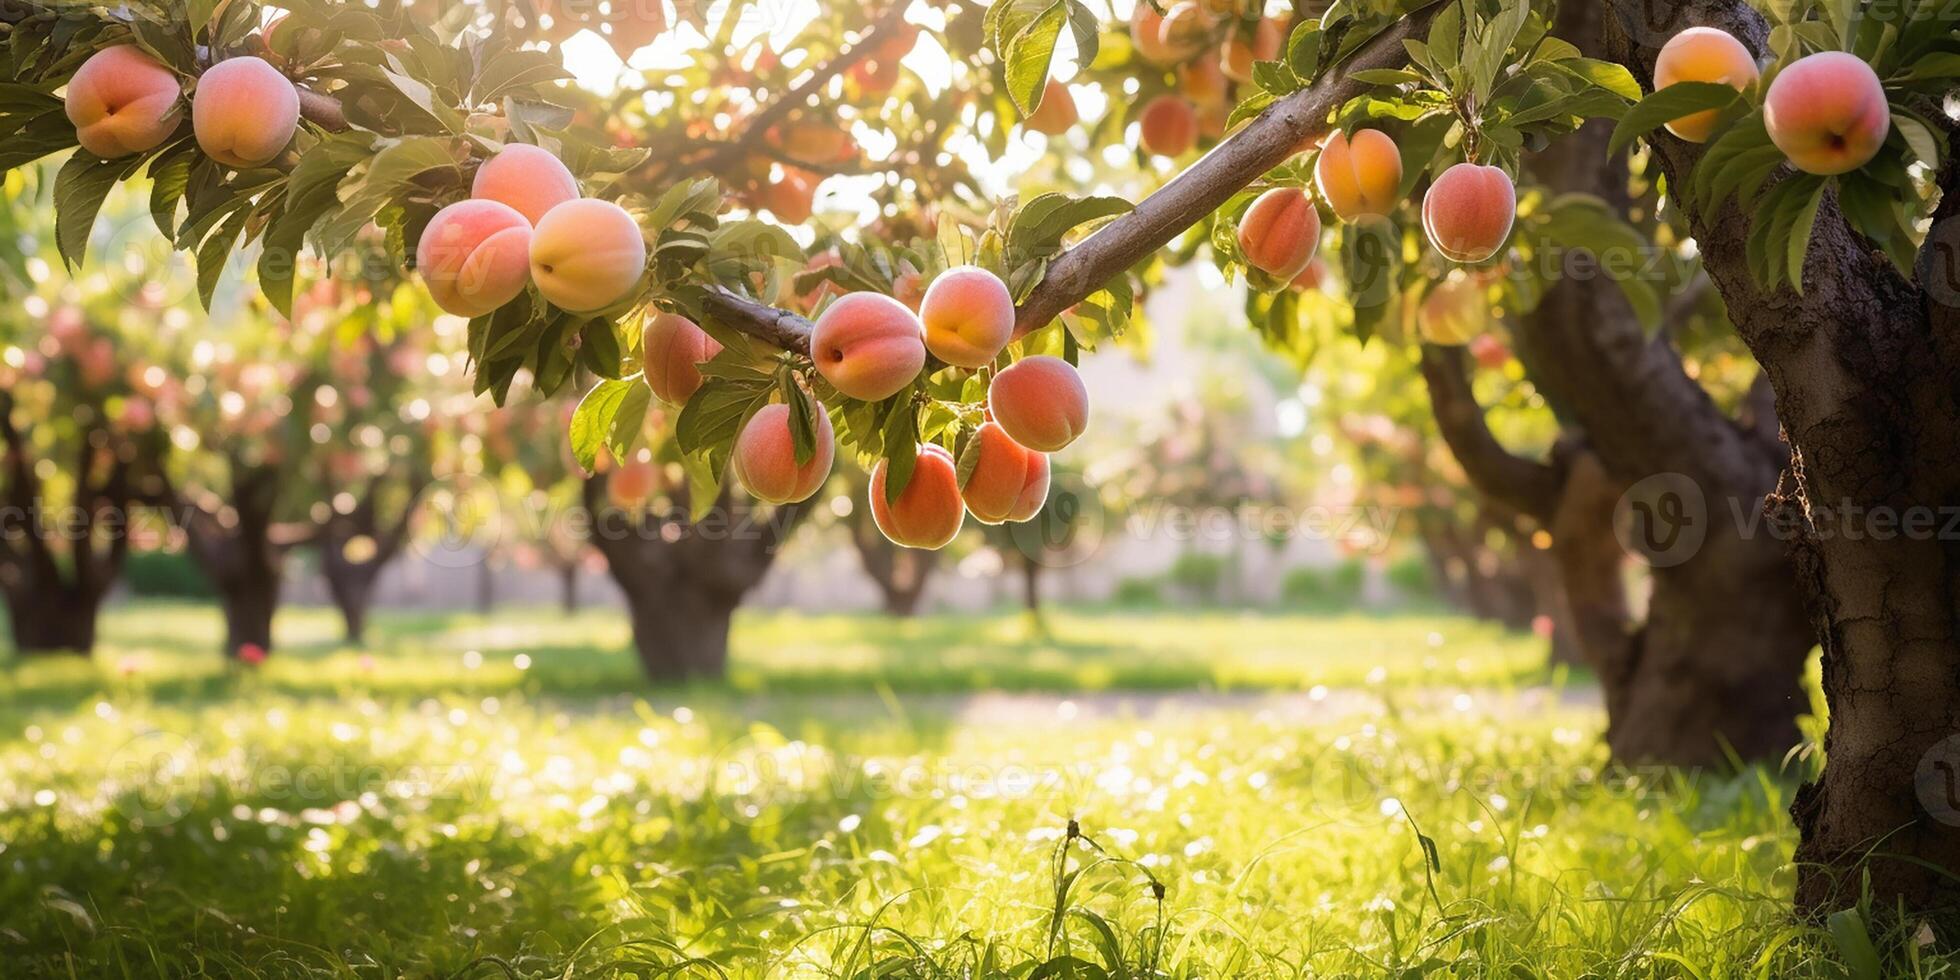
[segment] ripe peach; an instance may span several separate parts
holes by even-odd
[[[1237,238],[1241,252],[1247,263],[1279,279],[1289,281],[1302,273],[1315,257],[1321,231],[1320,217],[1312,200],[1302,189],[1283,187],[1267,191],[1254,201],[1240,221]]]
[[[888,461],[881,459],[874,469],[870,483],[869,500],[875,524],[888,539],[900,546],[938,551],[956,537],[965,520],[955,461],[950,453],[936,444],[928,444],[919,449],[910,479],[895,501],[888,503],[886,494]]]
[[[1480,366],[1494,370],[1502,368],[1509,361],[1510,353],[1503,341],[1493,334],[1481,333],[1470,340],[1469,348],[1472,355]]]
[[[1489,316],[1489,308],[1484,289],[1460,270],[1454,270],[1444,281],[1435,285],[1423,299],[1417,311],[1417,325],[1424,340],[1431,344],[1443,346],[1463,345],[1484,332]]]
[[[646,242],[639,226],[624,209],[608,201],[580,198],[553,207],[537,225],[530,246],[530,270],[544,299],[569,312],[590,312],[604,309],[627,297],[638,287],[644,275],[647,256]]]
[[[434,216],[424,230],[417,245],[417,267],[437,305],[450,314],[475,318],[496,310],[517,297],[528,283],[532,228],[522,214],[497,201],[467,200],[446,206]]]
[[[823,279],[805,293],[798,296],[797,300],[803,310],[812,311],[826,298],[843,295],[842,291],[833,280]],[[798,278],[804,275],[818,272],[828,268],[839,268],[844,264],[840,254],[833,248],[811,258],[798,274]]]
[[[533,145],[512,142],[477,169],[472,186],[471,197],[499,201],[520,212],[535,226],[553,207],[581,196],[577,182],[567,167],[549,151]]]
[[[900,271],[893,281],[893,297],[916,313],[923,305],[926,286],[921,272],[911,266],[909,262],[901,260]]]
[[[262,166],[278,156],[293,139],[299,120],[298,93],[292,82],[265,60],[249,55],[221,61],[205,71],[199,79],[192,101],[192,119],[197,142],[206,155],[220,163],[239,169]]]
[[[1015,304],[1004,282],[987,269],[963,265],[947,271],[930,283],[920,307],[920,316],[925,332],[925,345],[932,354],[952,366],[967,368],[981,368],[992,362],[1011,339],[1015,323]]]
[[[657,488],[658,474],[656,466],[650,460],[636,459],[621,465],[607,477],[606,487],[609,500],[619,509],[634,509],[645,502]]]
[[[1045,504],[1051,481],[1051,470],[1049,456],[1029,450],[1028,455],[1028,464],[1022,489],[1013,508],[1007,516],[1007,521],[1015,523],[1024,522],[1037,515]]]
[[[1760,76],[1758,66],[1747,48],[1731,35],[1719,29],[1699,26],[1684,30],[1672,37],[1662,48],[1654,68],[1654,86],[1657,91],[1679,82],[1713,82],[1727,84],[1741,90],[1754,83]],[[1707,110],[1678,118],[1667,124],[1667,129],[1681,139],[1700,144],[1709,138],[1718,119],[1719,110]]]
[[[1025,118],[1024,124],[1028,129],[1051,136],[1059,135],[1074,127],[1079,119],[1078,110],[1072,94],[1067,87],[1051,78],[1047,84],[1041,102],[1034,112]]]
[[[1164,16],[1152,6],[1150,0],[1139,0],[1135,6],[1130,28],[1132,43],[1138,55],[1147,63],[1158,66],[1166,66],[1178,60],[1165,42],[1163,30]]]
[[[737,437],[732,459],[734,475],[751,495],[764,502],[778,504],[800,502],[815,494],[829,477],[834,461],[834,430],[823,405],[809,398],[815,438],[814,451],[807,464],[797,465],[790,405],[779,403],[768,404],[753,415]]]
[[[622,61],[659,38],[668,28],[665,0],[612,0],[607,21],[607,41]]]
[[[698,365],[711,359],[722,351],[722,345],[687,317],[669,313],[660,313],[648,318],[644,328],[642,350],[643,376],[656,397],[671,404],[684,404],[699,388],[703,380]]]
[[[858,155],[858,146],[849,129],[840,124],[823,124],[812,122],[798,122],[781,129],[771,129],[766,136],[767,140],[792,159],[810,163],[833,163],[851,160]]]
[[[1060,358],[1038,354],[1020,360],[995,375],[988,392],[988,409],[994,419],[1014,442],[1037,452],[1050,453],[1064,449],[1086,430],[1088,419],[1088,397],[1085,385],[1074,367]]]
[[[812,215],[814,198],[822,181],[822,176],[796,167],[784,166],[781,178],[767,183],[762,190],[762,203],[781,223],[798,226],[808,221]]]
[[[1215,21],[1205,9],[1193,0],[1183,0],[1165,9],[1160,27],[1161,48],[1168,54],[1170,62],[1181,62],[1189,59],[1205,47]]]
[[[181,85],[176,75],[137,46],[126,44],[106,48],[89,57],[75,72],[67,87],[65,109],[83,149],[98,157],[109,159],[147,151],[161,145],[175,130],[180,120]]]
[[[1204,107],[1225,102],[1230,84],[1222,72],[1217,54],[1206,54],[1180,67],[1178,74],[1182,95]]]
[[[998,424],[990,421],[983,424],[973,437],[977,445],[969,450],[977,455],[974,467],[961,488],[962,496],[970,513],[983,524],[1003,523],[1016,509],[1028,480],[1033,458],[1038,455],[1012,440]]]
[[[812,358],[820,374],[844,396],[865,401],[878,401],[897,393],[912,383],[924,367],[927,354],[923,327],[918,317],[898,301],[880,294],[860,292],[846,295],[828,307],[815,323],[810,340]]]
[[[1399,149],[1390,137],[1378,130],[1361,129],[1348,136],[1336,131],[1323,142],[1315,168],[1315,181],[1322,197],[1341,220],[1351,222],[1365,216],[1390,214],[1399,202],[1403,165]]]
[[[1276,60],[1280,54],[1284,39],[1279,23],[1271,18],[1262,18],[1255,29],[1253,37],[1249,40],[1235,30],[1221,46],[1220,67],[1225,76],[1234,81],[1244,83],[1251,82],[1253,66],[1256,62]]]
[[[1517,196],[1512,181],[1500,168],[1465,162],[1451,167],[1435,180],[1425,196],[1422,208],[1423,226],[1432,245],[1447,258],[1461,263],[1480,263],[1495,255],[1509,237],[1515,217]]]
[[[1197,139],[1198,121],[1195,107],[1187,99],[1167,94],[1158,96],[1145,105],[1139,117],[1142,144],[1145,150],[1153,154],[1169,157],[1182,156],[1194,147]]]
[[[1291,285],[1297,289],[1308,290],[1319,290],[1324,286],[1328,273],[1328,266],[1324,258],[1317,255],[1293,280]]]
[[[1829,50],[1803,58],[1783,69],[1771,83],[1764,101],[1765,123],[1771,139],[1797,169],[1816,175],[1836,175],[1858,169],[1877,155],[1891,128],[1891,113],[1881,82],[1872,67],[1853,54]]]

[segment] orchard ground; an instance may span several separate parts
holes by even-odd
[[[1809,756],[1774,772],[1629,772],[1608,767],[1590,683],[1546,674],[1538,641],[1449,616],[1312,616],[1055,611],[1040,636],[1019,616],[920,619],[746,613],[735,628],[735,676],[727,686],[653,690],[640,681],[617,615],[510,611],[491,616],[383,614],[369,653],[340,648],[331,615],[300,609],[281,617],[281,650],[262,669],[225,670],[209,652],[217,615],[196,605],[117,607],[94,660],[11,663],[0,696],[0,939],[8,975],[507,976],[857,976],[872,963],[912,962],[910,976],[1007,975],[1071,955],[1117,976],[1932,976],[1905,938],[1869,937],[1855,911],[1833,931],[1801,929],[1787,919],[1794,834],[1784,809]]]

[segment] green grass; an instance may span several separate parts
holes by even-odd
[[[0,976],[637,976],[836,977],[875,976],[1840,977],[1912,975],[1900,946],[1880,936],[1884,973],[1858,973],[1857,941],[1788,924],[1791,779],[1774,774],[1630,773],[1608,767],[1588,699],[1532,690],[1534,644],[1451,619],[1055,616],[1050,640],[1027,640],[1017,620],[750,616],[737,627],[737,686],[650,690],[634,679],[608,616],[381,617],[371,666],[333,642],[332,621],[309,613],[282,620],[284,651],[258,672],[211,670],[209,613],[184,606],[117,610],[95,663],[18,665],[0,688]],[[1084,683],[1107,689],[1274,688],[1257,694],[946,696],[983,680],[1026,691]]]

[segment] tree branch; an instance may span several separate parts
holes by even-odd
[[[1559,504],[1560,476],[1551,465],[1519,457],[1506,449],[1489,429],[1483,410],[1474,397],[1462,347],[1421,346],[1421,371],[1430,394],[1433,414],[1445,442],[1478,490],[1508,507],[1531,516],[1542,524],[1549,524]]]
[[[330,132],[343,132],[350,129],[342,102],[336,97],[311,90],[303,86],[297,86],[301,116]]]

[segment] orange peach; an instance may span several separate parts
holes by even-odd
[[[988,392],[988,410],[1008,436],[1021,445],[1037,452],[1050,453],[1062,450],[1082,434],[1088,423],[1088,397],[1086,387],[1075,367],[1058,357],[1037,355],[1020,360],[995,375]]]
[[[1772,141],[1798,170],[1817,175],[1838,175],[1858,169],[1875,157],[1891,130],[1891,112],[1880,80],[1871,66],[1853,54],[1829,50],[1803,58],[1783,69],[1771,83],[1764,101],[1765,124]]]
[[[1039,513],[1045,504],[1050,489],[1051,471],[1049,456],[1029,450],[1028,463],[1024,483],[1013,508],[1006,517],[1008,522],[1017,523],[1029,520]]]
[[[1489,318],[1489,307],[1483,287],[1460,270],[1454,270],[1444,281],[1435,285],[1423,299],[1417,311],[1417,326],[1424,340],[1432,345],[1447,346],[1463,345],[1484,332]]]
[[[537,225],[530,247],[530,272],[545,300],[570,312],[594,312],[613,305],[632,294],[644,277],[647,254],[646,240],[639,226],[624,209],[608,201],[581,198],[563,203],[551,209]]]
[[[1015,304],[1004,282],[987,269],[963,265],[949,270],[934,280],[927,289],[920,307],[926,347],[934,356],[954,367],[979,368],[991,363],[1011,339],[1015,323]]]
[[[1663,46],[1654,67],[1654,86],[1657,92],[1678,82],[1707,82],[1727,84],[1739,90],[1747,88],[1760,77],[1758,66],[1747,48],[1733,36],[1716,28],[1697,26],[1680,31]],[[1666,128],[1677,137],[1695,143],[1705,142],[1711,135],[1720,114],[1719,110],[1707,110],[1678,118],[1668,123]]]
[[[765,138],[792,159],[809,163],[831,163],[847,161],[857,156],[859,147],[848,128],[840,124],[823,124],[812,122],[798,122],[781,129],[771,129]]]
[[[1403,165],[1399,149],[1390,137],[1378,130],[1361,129],[1348,136],[1336,131],[1323,142],[1315,168],[1315,180],[1321,196],[1341,220],[1351,222],[1365,216],[1386,216],[1399,204]]]
[[[1470,340],[1469,348],[1472,355],[1480,366],[1493,370],[1500,369],[1509,361],[1510,353],[1504,342],[1494,335],[1487,333],[1481,333]]]
[[[782,224],[799,225],[808,221],[812,215],[814,199],[823,176],[795,167],[785,166],[781,177],[766,184],[761,192],[762,203]]]
[[[1178,96],[1165,94],[1158,96],[1145,105],[1139,117],[1142,147],[1152,154],[1169,157],[1183,156],[1195,146],[1198,133],[1198,121],[1195,107],[1191,102]]]
[[[1178,71],[1181,94],[1202,106],[1220,104],[1226,101],[1230,83],[1221,70],[1218,57],[1214,54],[1208,54],[1184,64]]]
[[[1181,62],[1189,59],[1205,48],[1215,21],[1203,7],[1193,0],[1183,0],[1165,9],[1160,27],[1161,43],[1171,62]]]
[[[901,259],[900,270],[893,283],[893,297],[916,313],[920,310],[923,304],[926,285],[923,280],[923,275],[908,262]]]
[[[444,207],[427,224],[417,245],[417,268],[437,305],[450,314],[475,318],[494,311],[522,294],[529,280],[529,255],[533,230],[524,216],[508,206],[495,201],[466,200]]]
[[[887,502],[887,474],[889,462],[881,459],[874,469],[870,483],[869,500],[875,525],[888,539],[901,546],[929,550],[941,549],[956,537],[965,520],[955,461],[949,452],[934,443],[919,448],[911,477],[895,501]]]
[[[1166,66],[1178,60],[1165,42],[1163,33],[1164,15],[1151,5],[1152,0],[1137,0],[1130,27],[1131,40],[1138,55],[1147,63],[1158,66]]]
[[[687,317],[669,313],[660,313],[648,318],[643,334],[642,357],[644,378],[656,397],[671,404],[683,404],[699,389],[703,380],[698,366],[720,353],[723,346]]]
[[[1311,198],[1300,188],[1281,187],[1267,191],[1254,201],[1240,221],[1237,236],[1241,253],[1247,263],[1278,279],[1290,281],[1303,272],[1315,257],[1321,231],[1319,214]]]
[[[1056,136],[1066,132],[1075,126],[1079,119],[1078,111],[1072,94],[1067,87],[1051,78],[1047,84],[1040,103],[1034,112],[1026,117],[1024,124],[1028,129],[1051,136]]]
[[[1284,40],[1279,23],[1271,18],[1262,18],[1255,29],[1252,39],[1247,39],[1240,31],[1234,31],[1221,46],[1220,67],[1225,76],[1240,83],[1246,83],[1252,80],[1253,65],[1258,62],[1276,60],[1279,56]]]
[[[1432,245],[1447,258],[1461,263],[1481,263],[1496,254],[1509,237],[1515,219],[1516,207],[1515,187],[1507,174],[1500,168],[1465,162],[1451,167],[1435,180],[1425,196],[1422,207],[1423,226]]]
[[[609,500],[619,509],[633,509],[644,503],[657,488],[658,478],[657,468],[650,460],[636,459],[620,466],[608,475],[606,485]]]
[[[1320,290],[1325,284],[1328,274],[1328,266],[1324,258],[1317,255],[1292,281],[1291,285],[1295,288],[1303,290]]]
[[[981,524],[1002,524],[1015,511],[1027,483],[1034,453],[1017,443],[995,422],[986,422],[974,434],[975,445],[967,451],[975,454],[975,463],[960,490],[968,510]]]
[[[878,401],[894,395],[912,383],[924,367],[927,353],[923,327],[918,317],[896,300],[877,293],[859,292],[846,295],[828,307],[815,324],[810,338],[811,356],[819,373],[844,396],[865,401]]]
[[[835,449],[832,424],[822,405],[814,399],[809,399],[814,431],[814,451],[809,460],[801,465],[797,464],[790,405],[779,403],[767,404],[753,415],[737,437],[732,456],[733,472],[746,491],[761,501],[776,504],[793,503],[808,499],[820,489],[831,473]]]
[[[180,120],[181,85],[176,75],[137,46],[126,44],[106,48],[89,57],[75,72],[67,86],[65,109],[68,118],[75,126],[78,140],[85,151],[105,159],[145,152],[162,144],[176,129]]]
[[[192,101],[192,121],[197,142],[205,154],[221,164],[240,169],[261,166],[276,158],[293,139],[299,120],[298,94],[293,82],[262,58],[245,55],[218,62],[199,77]]]
[[[552,153],[540,147],[512,142],[479,167],[473,180],[471,197],[499,201],[520,212],[535,226],[553,207],[581,196],[577,181],[567,167]]]

